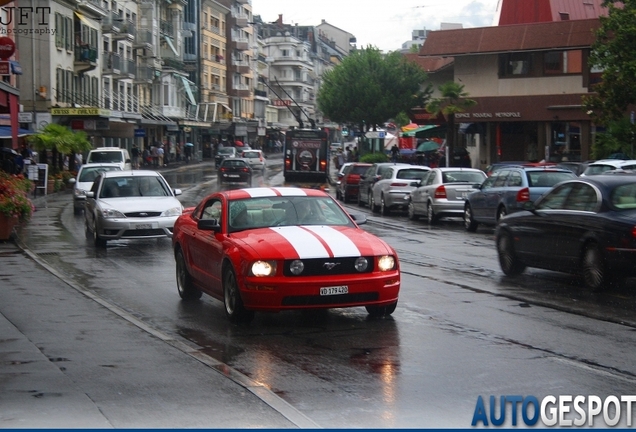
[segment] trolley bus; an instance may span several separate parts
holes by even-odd
[[[328,133],[320,129],[294,129],[286,133],[284,148],[284,163],[283,167],[284,177],[286,182],[304,182],[327,183],[329,179],[329,144]]]

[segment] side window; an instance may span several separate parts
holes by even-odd
[[[210,200],[204,205],[201,216],[201,219],[218,219],[220,224],[222,206],[220,200]]]
[[[537,210],[544,210],[551,209],[555,210],[564,209],[566,200],[569,194],[573,187],[573,184],[566,184],[554,189],[546,194],[536,206]]]
[[[487,189],[493,187],[493,186],[499,175],[499,173],[497,172],[495,172],[482,183],[482,189]]]
[[[437,176],[437,172],[435,171],[431,171],[427,177],[426,180],[426,185],[429,185],[433,184]]]
[[[577,184],[569,195],[564,209],[579,211],[586,211],[591,212],[597,209],[598,200],[596,192],[592,186],[585,184]]]
[[[508,177],[507,184],[510,187],[518,187],[522,186],[522,177],[520,173],[516,171],[512,171]]]
[[[501,187],[505,186],[507,178],[511,171],[507,170],[501,170],[498,175],[493,185],[493,187]]]

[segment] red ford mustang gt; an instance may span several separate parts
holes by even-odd
[[[250,188],[217,192],[206,197],[194,208],[186,208],[175,224],[173,237],[178,293],[183,300],[199,299],[204,292],[224,302],[227,316],[232,322],[250,322],[256,311],[278,312],[282,310],[316,308],[335,308],[365,306],[370,315],[389,315],[396,309],[400,284],[400,272],[397,254],[388,244],[357,226],[356,218],[346,213],[330,195],[320,190],[281,187],[277,188]],[[365,218],[359,217],[357,223],[365,223]]]

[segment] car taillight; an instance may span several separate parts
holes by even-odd
[[[403,183],[399,182],[401,183],[391,183],[390,187],[405,187],[409,185],[407,183]]]
[[[242,168],[241,171],[244,172],[249,172],[249,169],[247,168]]]
[[[437,199],[446,199],[447,197],[446,191],[444,185],[440,185],[435,191],[434,196]]]
[[[632,237],[636,239],[636,226],[635,226],[633,227],[632,228]]]
[[[526,187],[527,188],[523,188],[517,192],[516,199],[517,202],[522,202],[529,201],[530,199],[530,193],[528,188]]]
[[[326,169],[326,164],[328,163],[324,160],[321,160],[320,163],[320,170],[323,171]]]
[[[355,176],[351,175],[347,177],[347,179],[346,183],[349,184],[358,184],[360,180],[359,176]]]

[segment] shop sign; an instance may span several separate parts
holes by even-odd
[[[18,115],[18,123],[32,123],[33,121],[33,113],[31,112],[19,112]]]
[[[473,120],[478,119],[507,118],[522,118],[521,112],[483,112],[477,113],[455,113],[455,119],[464,119],[468,120],[473,119]]]
[[[4,76],[9,75],[10,75],[10,62],[8,61],[0,61],[0,75]]]
[[[51,108],[51,115],[65,115],[88,116],[110,116],[110,111],[108,110],[97,108]]]
[[[145,137],[146,135],[146,133],[145,129],[135,129],[134,132],[134,136],[137,137]]]

